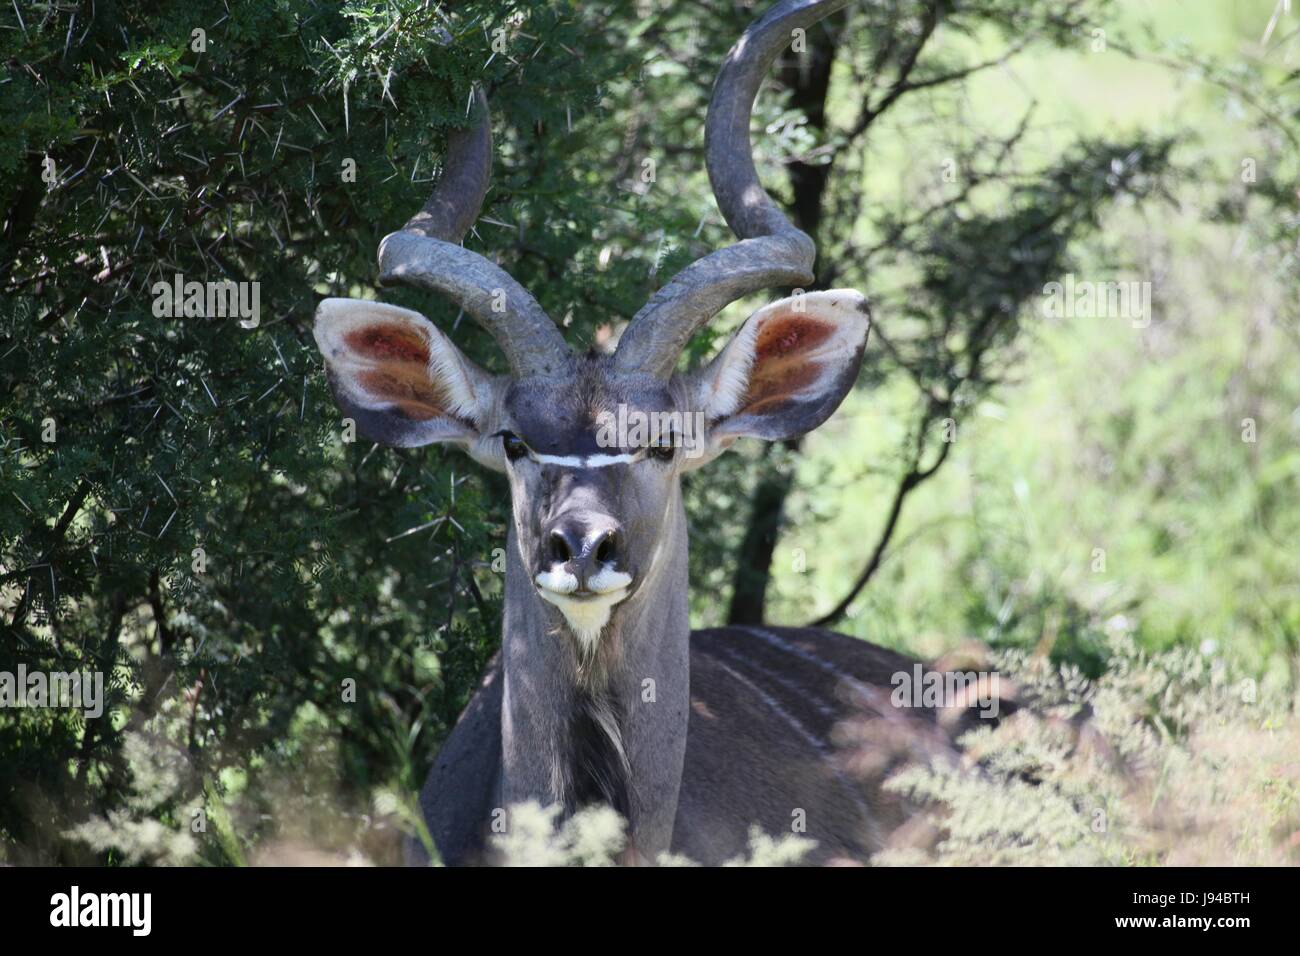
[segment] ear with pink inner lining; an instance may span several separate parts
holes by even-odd
[[[374,301],[328,298],[319,303],[313,333],[324,358],[330,384],[343,414],[354,419],[361,434],[384,445],[411,447],[442,441],[468,444],[475,440],[488,409],[492,390],[492,379],[463,355],[441,332],[419,313]]]
[[[835,290],[795,295],[754,312],[715,360],[689,378],[697,406],[704,412],[708,432],[706,460],[713,458],[740,437],[782,440],[802,435],[820,426],[835,411],[857,378],[870,325],[869,311],[865,297],[853,290]]]

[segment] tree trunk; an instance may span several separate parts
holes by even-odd
[[[762,624],[773,555],[782,523],[785,501],[793,485],[793,473],[765,452],[760,462],[761,472],[751,501],[749,521],[736,558],[728,624]],[[777,72],[784,85],[792,91],[791,103],[805,114],[811,128],[822,134],[826,127],[825,110],[827,91],[836,50],[835,35],[823,24],[816,36],[810,36],[806,55],[786,54]],[[796,161],[787,167],[793,195],[790,211],[796,225],[817,241],[823,212],[823,199],[831,168],[828,162],[816,165]],[[785,443],[791,450],[798,451],[799,439]]]

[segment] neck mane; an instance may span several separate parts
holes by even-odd
[[[557,609],[540,598],[521,559],[512,526],[507,549],[506,588],[502,650],[504,689],[502,712],[502,760],[499,795],[503,807],[530,800],[563,807],[565,817],[591,803],[608,803],[628,821],[629,847],[649,860],[670,848],[685,753],[689,695],[689,623],[687,601],[687,531],[679,486],[675,486],[660,536],[660,549],[633,595],[615,607],[597,642],[582,642]]]

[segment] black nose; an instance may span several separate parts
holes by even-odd
[[[589,579],[606,566],[615,566],[619,559],[619,530],[611,520],[571,517],[565,516],[553,523],[546,537],[548,563],[562,564],[577,577],[579,589],[586,589]]]

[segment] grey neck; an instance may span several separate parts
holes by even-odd
[[[500,796],[504,808],[529,800],[565,807],[566,815],[593,801],[609,802],[628,818],[631,847],[638,856],[649,861],[670,848],[686,748],[689,696],[689,623],[687,597],[687,528],[679,485],[675,485],[662,529],[653,530],[662,544],[635,593],[615,608],[592,660],[580,659],[577,642],[560,612],[540,598],[521,559],[512,524],[507,553],[503,646],[504,686]]]

